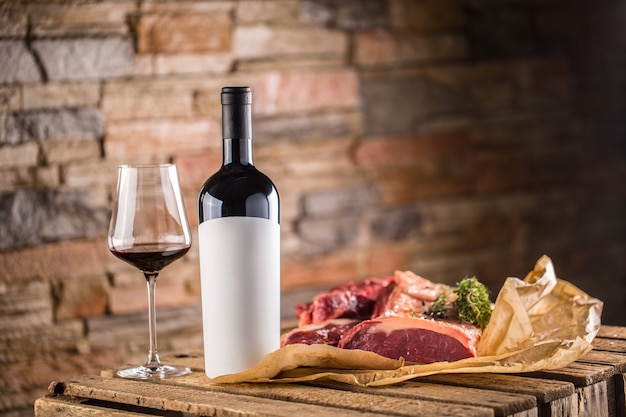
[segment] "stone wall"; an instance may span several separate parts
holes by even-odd
[[[606,302],[604,322],[623,325],[626,300],[626,146],[626,36],[626,8],[621,1],[411,0],[332,0],[58,1],[26,0],[0,3],[0,365],[0,416],[30,416],[33,399],[44,394],[49,382],[145,359],[147,336],[145,283],[136,271],[109,255],[105,242],[117,164],[171,161],[179,165],[189,218],[196,228],[196,192],[221,161],[219,90],[226,85],[251,85],[254,98],[255,163],[275,181],[281,196],[283,316],[289,319],[293,304],[336,282],[391,274],[394,269],[409,269],[434,280],[451,283],[474,273],[496,293],[506,276],[523,277],[543,253],[553,257],[558,274]],[[161,352],[184,351],[202,346],[197,252],[193,251],[161,273],[157,290],[159,345]]]

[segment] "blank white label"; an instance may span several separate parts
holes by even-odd
[[[199,225],[199,244],[203,321],[205,368],[207,376],[211,378],[221,375],[240,372],[256,365],[263,356],[279,348],[280,340],[280,225],[267,219],[251,217],[225,217],[206,221]]]

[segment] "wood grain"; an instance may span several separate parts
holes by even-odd
[[[139,381],[117,378],[113,369],[103,370],[100,376],[88,376],[52,383],[49,388],[49,395],[35,402],[35,417],[82,416],[86,417],[155,415],[166,416],[268,416],[307,417],[311,415],[340,416],[444,416],[497,417],[626,417],[626,338],[626,329],[614,327],[603,328],[593,344],[594,349],[585,356],[563,368],[520,374],[458,374],[434,375],[383,387],[363,387],[324,381],[317,381],[305,384],[274,383],[254,384],[215,384],[205,377],[203,355],[200,351],[163,357],[165,363],[189,366],[193,371],[186,376],[158,381]]]

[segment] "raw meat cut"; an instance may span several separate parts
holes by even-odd
[[[313,301],[296,307],[299,327],[283,336],[281,346],[294,343],[313,344],[327,344],[346,349],[359,349],[374,352],[393,359],[403,358],[410,362],[429,363],[443,361],[453,361],[475,356],[476,348],[482,333],[478,327],[458,321],[458,316],[454,303],[458,296],[450,286],[432,282],[409,271],[396,271],[393,277],[381,279],[372,278],[358,283],[350,283],[337,286],[316,296]],[[442,294],[446,296],[442,306],[432,310],[433,302]]]
[[[381,318],[363,321],[346,332],[340,340],[338,347],[346,349],[359,349],[374,352],[386,357],[394,359],[402,358],[410,362],[428,363],[444,361],[453,361],[476,356],[476,347],[481,335],[481,329],[465,323],[407,317],[381,317]]]
[[[327,291],[316,296],[312,302],[296,306],[296,314],[298,318],[298,326],[304,326],[313,323],[320,323],[331,319],[340,318],[345,318],[365,320],[371,318],[375,306],[378,300],[395,285],[395,280],[391,277],[380,279],[373,278],[356,283],[343,284],[332,288]]]
[[[291,344],[325,344],[337,346],[342,335],[348,330],[359,323],[361,320],[347,319],[335,319],[319,323],[315,323],[296,328],[281,336],[281,347]]]
[[[388,293],[383,295],[378,301],[372,313],[372,318],[393,316],[400,317],[406,316],[415,317],[428,316],[429,310],[436,298],[441,294],[445,294],[450,307],[446,318],[452,318],[455,314],[452,308],[452,301],[457,298],[450,287],[444,284],[436,284],[431,281],[409,271],[396,271],[394,275],[394,280],[395,284]]]

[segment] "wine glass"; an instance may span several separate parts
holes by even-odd
[[[180,189],[177,167],[172,164],[153,165],[123,165],[119,167],[117,189],[108,235],[108,248],[115,256],[136,267],[144,274],[147,283],[149,308],[148,312],[150,345],[148,357],[144,365],[118,370],[117,375],[124,378],[143,379],[160,379],[183,375],[190,372],[190,368],[164,365],[160,361],[157,350],[155,303],[155,287],[158,274],[167,265],[183,256],[191,247],[191,237]]]

